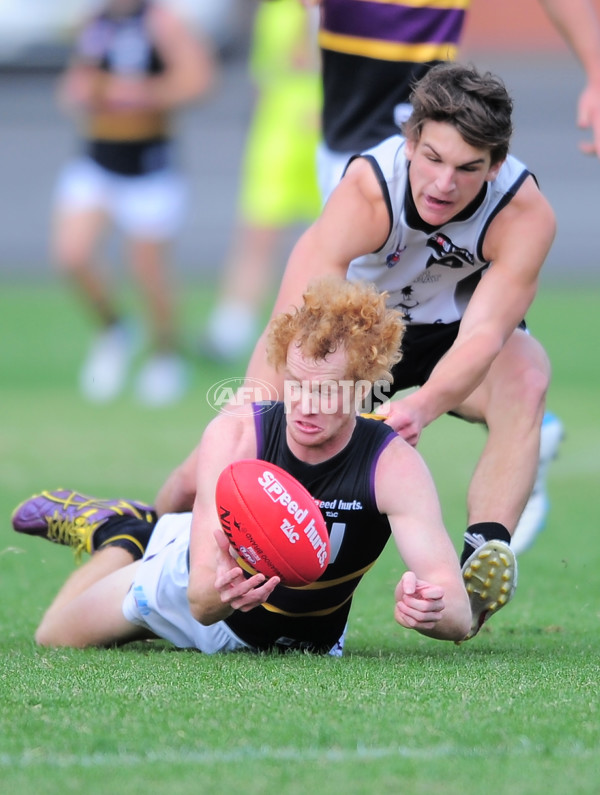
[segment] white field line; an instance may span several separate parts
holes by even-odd
[[[442,745],[419,748],[400,746],[368,747],[364,746],[348,749],[250,747],[227,750],[168,749],[143,753],[96,753],[80,756],[72,754],[54,753],[36,749],[19,755],[0,753],[0,768],[27,768],[31,767],[74,768],[130,767],[155,763],[196,765],[200,766],[247,761],[318,762],[346,763],[396,757],[425,760],[453,757],[473,758],[479,755],[484,757],[527,756],[549,753],[548,747],[537,745],[526,738],[522,738],[510,747],[478,749],[454,745]],[[551,757],[558,758],[596,759],[597,751],[576,743],[552,748]]]

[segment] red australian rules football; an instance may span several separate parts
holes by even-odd
[[[231,544],[250,568],[267,576],[280,576],[282,584],[290,586],[306,585],[318,579],[325,570],[328,563],[330,551],[327,528],[319,508],[307,489],[288,473],[276,465],[257,459],[243,459],[228,465],[219,476],[216,489],[216,503],[221,525]]]

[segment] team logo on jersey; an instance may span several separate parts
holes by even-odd
[[[386,264],[387,268],[391,268],[395,266],[400,260],[402,253],[406,250],[406,246],[398,246],[395,251],[387,255],[386,260]]]
[[[461,268],[466,265],[474,265],[474,257],[468,250],[454,245],[449,237],[440,233],[436,233],[428,239],[426,245],[436,253],[430,256],[426,266],[428,268],[435,264],[454,269]]]
[[[411,322],[412,320],[411,310],[415,309],[419,305],[419,301],[414,297],[414,290],[411,285],[407,285],[400,290],[399,300],[397,300],[394,306],[403,313],[403,317],[406,322]]]

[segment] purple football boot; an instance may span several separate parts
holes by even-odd
[[[96,529],[115,516],[129,516],[151,523],[156,519],[151,506],[135,501],[97,499],[72,491],[60,489],[53,491],[44,491],[19,504],[12,514],[12,524],[15,531],[46,538],[52,542],[72,547],[78,557],[84,551],[91,553],[94,548],[92,537]]]

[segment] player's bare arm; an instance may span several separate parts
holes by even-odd
[[[196,32],[192,33],[180,18],[163,5],[158,4],[153,7],[150,23],[156,36],[157,46],[167,67],[164,77],[157,77],[153,83],[153,99],[159,108],[171,108],[191,101],[207,93],[215,83],[216,75],[216,58],[207,39]]]
[[[577,57],[586,74],[587,82],[579,97],[577,112],[577,125],[584,129],[591,129],[592,140],[579,142],[579,148],[584,153],[600,156],[600,23],[596,9],[590,0],[539,0],[542,6],[558,31]]]
[[[192,511],[196,493],[196,479],[198,447],[195,447],[188,457],[170,473],[166,480],[159,490],[154,502],[155,509],[159,517],[167,513],[176,513]]]
[[[196,477],[196,496],[194,504],[190,537],[190,573],[188,596],[192,615],[204,624],[210,624],[229,616],[234,608],[223,601],[221,593],[215,585],[217,569],[222,562],[222,552],[215,537],[215,530],[221,532],[215,499],[216,483],[221,472],[230,462],[244,458],[256,458],[257,450],[253,416],[249,414],[246,407],[236,412],[219,415],[207,426],[198,449]],[[262,574],[247,580],[249,590],[265,581]],[[241,568],[238,573],[243,577]]]
[[[471,613],[468,598],[464,587],[456,552],[444,527],[438,498],[433,480],[420,455],[399,437],[389,445],[379,458],[375,478],[375,487],[379,509],[388,515],[397,548],[408,570],[396,588],[394,617],[401,625],[437,639],[461,640],[466,634],[471,624]],[[411,483],[410,489],[399,489],[398,483]]]

